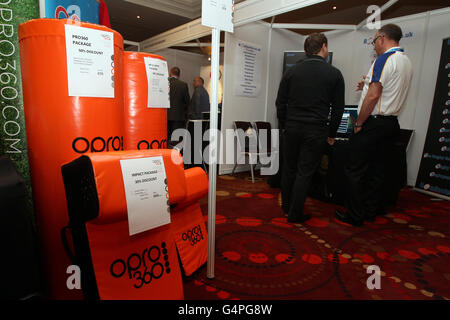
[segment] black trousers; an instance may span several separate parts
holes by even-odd
[[[168,120],[168,127],[167,125],[168,133],[167,140],[170,141],[171,141],[171,137],[174,130],[181,128],[185,129],[186,127],[186,121],[182,120]]]
[[[284,212],[288,214],[289,219],[298,219],[303,216],[304,204],[312,178],[318,167],[322,156],[326,147],[329,128],[326,126],[302,124],[295,128],[287,128],[285,133],[284,146],[284,161],[282,173],[281,192],[282,190],[282,208]]]
[[[345,166],[345,173],[347,189],[346,200],[346,208],[349,215],[355,220],[360,221],[372,218],[379,214],[384,214],[386,209],[388,199],[384,198],[383,185],[388,167],[388,162],[395,159],[393,156],[395,142],[400,132],[399,124],[396,117],[379,117],[375,118],[370,116],[364,124],[361,131],[351,136],[349,142],[349,152],[347,156],[347,162]]]

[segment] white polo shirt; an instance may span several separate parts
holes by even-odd
[[[382,93],[371,115],[392,115],[397,116],[405,102],[413,74],[412,65],[409,59],[401,47],[395,47],[388,50],[377,58],[372,65],[366,77],[360,100],[358,107],[358,114],[368,90],[370,82],[380,82],[383,88]]]

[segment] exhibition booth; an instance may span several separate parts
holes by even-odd
[[[0,75],[4,132],[0,160],[0,199],[6,204],[9,233],[16,233],[16,242],[8,252],[31,277],[26,284],[9,283],[7,299],[21,299],[42,291],[45,298],[108,300],[124,299],[173,300],[185,299],[182,281],[206,265],[214,270],[215,231],[205,225],[208,219],[201,205],[208,193],[209,220],[215,221],[215,180],[208,165],[189,166],[184,153],[172,145],[167,133],[167,110],[169,106],[169,69],[174,66],[181,67],[181,77],[193,92],[191,79],[199,75],[204,78],[207,91],[218,99],[218,127],[223,132],[218,145],[218,175],[251,170],[254,183],[252,164],[229,162],[226,145],[235,145],[234,136],[225,135],[226,130],[236,131],[239,122],[254,130],[269,129],[271,142],[265,152],[275,160],[281,152],[278,134],[270,131],[278,128],[275,100],[288,55],[302,54],[305,36],[278,25],[263,20],[316,3],[286,5],[283,1],[264,1],[260,8],[257,1],[247,1],[236,6],[234,31],[225,33],[217,69],[207,56],[179,50],[178,44],[204,37],[212,28],[200,26],[198,19],[190,23],[191,33],[184,34],[168,31],[138,44],[139,51],[125,51],[123,35],[106,26],[102,4],[94,8],[103,18],[91,21],[59,16],[51,18],[33,2],[34,10],[24,21],[17,21],[18,36],[11,50],[1,55],[12,59],[4,65],[10,73]],[[399,119],[404,134],[393,157],[397,166],[391,168],[388,196],[395,202],[400,189],[406,185],[449,199],[448,182],[432,184],[425,163],[432,153],[433,143],[428,142],[436,90],[434,84],[440,70],[441,52],[450,44],[449,35],[450,8],[446,8],[382,21],[399,25],[404,33],[401,43],[414,66],[414,75],[407,101]],[[332,58],[329,62],[341,71],[345,80],[346,122],[355,111],[360,99],[355,85],[367,71],[375,58],[371,43],[375,32],[363,25],[341,28],[335,25],[324,26]],[[348,123],[343,121],[338,141],[326,151],[327,178],[314,184],[320,186],[310,195],[332,203],[342,203],[342,173],[349,134]],[[447,161],[448,130],[443,126],[439,157]],[[211,74],[219,74],[217,87],[211,86]],[[209,140],[204,126],[200,132],[204,142]],[[320,29],[318,25],[302,25],[306,29]],[[5,274],[18,271],[4,265]],[[276,172],[269,177],[276,188]],[[203,119],[209,129],[209,114]],[[202,142],[202,152],[209,146]],[[166,44],[159,41],[166,36]]]

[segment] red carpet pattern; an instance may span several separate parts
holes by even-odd
[[[289,224],[280,208],[280,190],[270,188],[260,176],[254,184],[248,178],[248,174],[244,173],[236,176],[218,176],[217,189],[215,279],[206,278],[206,264],[192,276],[184,279],[185,299],[201,300],[224,299],[366,299],[370,300],[393,299],[399,300],[422,299],[440,300],[450,298],[450,251],[449,228],[450,204],[446,201],[435,201],[429,197],[405,188],[401,193],[396,207],[390,207],[386,216],[378,217],[374,223],[368,223],[363,227],[354,227],[337,221],[334,217],[335,205],[308,198],[305,211],[314,217],[303,224]],[[371,274],[367,274],[367,268],[372,265],[380,267],[380,289],[369,289],[366,283]],[[202,210],[207,222],[207,198],[202,200]]]

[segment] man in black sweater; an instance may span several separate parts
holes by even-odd
[[[285,130],[284,139],[284,159],[281,188],[282,196],[282,209],[288,215],[288,222],[300,223],[309,219],[312,215],[304,214],[304,204],[312,177],[317,169],[327,144],[333,145],[335,136],[343,114],[345,102],[345,86],[343,77],[340,71],[326,62],[328,55],[327,39],[324,34],[314,33],[305,40],[304,47],[307,58],[286,71],[280,83],[276,102],[277,112],[281,130]],[[329,119],[330,109],[331,107],[331,119]]]

